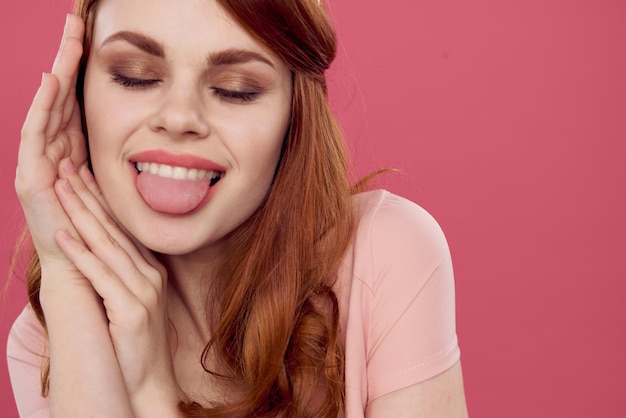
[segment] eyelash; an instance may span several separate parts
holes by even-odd
[[[212,87],[211,90],[220,98],[228,101],[241,102],[251,102],[260,96],[262,92],[256,91],[241,91],[224,89],[219,87]],[[147,88],[158,84],[163,80],[157,79],[145,79],[128,77],[118,74],[114,74],[112,77],[112,81],[126,88],[137,89]]]
[[[161,82],[161,79],[145,79],[128,77],[117,74],[112,75],[112,81],[124,87],[131,88],[145,88],[153,86]]]
[[[244,102],[250,102],[256,99],[261,93],[256,91],[243,91],[229,90],[217,87],[212,87],[213,92],[219,97],[226,100]]]

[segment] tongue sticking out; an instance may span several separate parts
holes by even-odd
[[[183,180],[163,177],[145,171],[140,173],[137,178],[137,188],[142,198],[149,207],[158,212],[174,215],[182,215],[190,212],[197,208],[204,200],[210,188],[210,180],[207,178],[196,180]]]

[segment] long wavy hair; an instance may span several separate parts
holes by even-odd
[[[290,67],[293,77],[293,99],[290,124],[273,184],[264,203],[254,215],[228,237],[226,257],[219,271],[217,283],[211,291],[211,304],[207,303],[207,318],[213,317],[213,334],[199,360],[207,372],[238,388],[240,394],[226,404],[201,405],[190,399],[181,402],[180,409],[189,417],[337,417],[343,414],[344,388],[344,352],[340,336],[338,302],[333,289],[340,262],[353,237],[354,225],[350,196],[357,190],[349,185],[346,154],[338,125],[329,107],[325,74],[336,54],[335,32],[327,14],[317,0],[216,0],[249,33],[278,56]],[[86,22],[85,47],[79,74],[84,75],[90,48],[98,0],[78,0],[74,11]],[[34,253],[27,271],[27,284],[30,302],[39,321],[45,326],[45,320],[39,299],[41,271],[38,259]],[[49,363],[42,367],[42,395],[47,396],[49,384]],[[82,98],[82,77],[78,77],[78,97]]]

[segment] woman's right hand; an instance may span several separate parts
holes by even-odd
[[[76,97],[76,86],[79,63],[83,49],[84,24],[78,16],[68,15],[61,44],[51,72],[42,74],[42,81],[27,115],[22,129],[15,183],[15,187],[23,209],[42,268],[70,274],[78,272],[67,259],[55,242],[54,235],[59,229],[74,230],[68,217],[57,199],[53,186],[58,177],[64,177],[63,173],[59,173],[59,162],[65,158],[70,158],[76,167],[87,163],[86,141],[82,132],[80,110]]]

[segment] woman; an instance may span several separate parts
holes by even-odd
[[[21,416],[186,417],[282,416],[287,417],[459,417],[466,416],[454,322],[454,289],[448,249],[438,225],[418,206],[383,191],[363,193],[349,187],[341,138],[327,103],[324,73],[335,56],[334,32],[324,11],[316,0],[102,0],[77,3],[77,16],[70,14],[52,74],[45,74],[23,128],[16,185],[36,251],[28,274],[30,303],[13,327],[8,348],[12,382]]]

